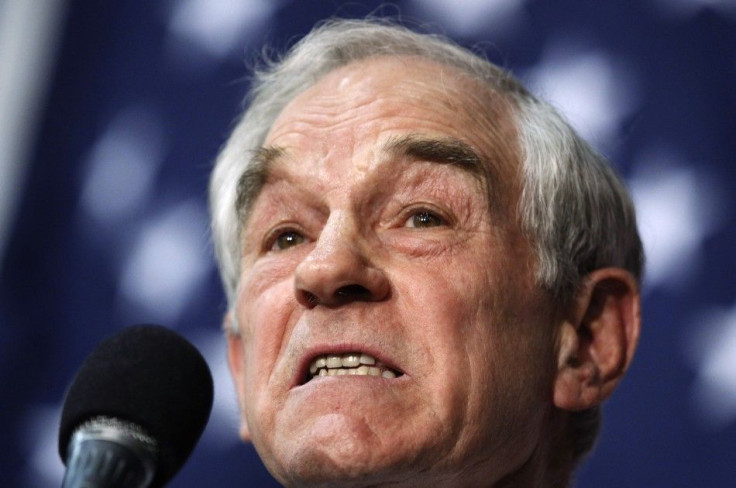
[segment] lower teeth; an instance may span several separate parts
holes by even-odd
[[[390,370],[383,370],[380,368],[372,366],[361,365],[360,367],[354,368],[336,368],[330,369],[324,368],[320,368],[314,376],[331,376],[352,375],[381,377],[389,379],[396,378],[397,374]]]

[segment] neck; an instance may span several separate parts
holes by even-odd
[[[432,486],[464,487],[519,488],[564,488],[568,486],[569,480],[569,474],[566,469],[569,465],[560,455],[560,451],[568,451],[560,448],[557,428],[550,428],[548,434],[540,437],[540,441],[513,471],[494,481],[488,474],[494,471],[482,463],[470,467],[448,479],[431,481]]]
[[[494,484],[494,488],[565,488],[569,486],[573,462],[572,457],[572,446],[570,445],[568,428],[569,416],[566,412],[556,411],[550,414],[549,428],[547,433],[520,467]]]

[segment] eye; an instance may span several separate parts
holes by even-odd
[[[434,213],[426,210],[421,210],[411,215],[405,223],[405,227],[416,228],[420,228],[437,227],[446,225],[446,221],[441,217]]]
[[[302,243],[305,241],[305,237],[297,231],[291,230],[284,230],[275,235],[272,239],[272,244],[270,248],[271,251],[280,251],[285,250]]]

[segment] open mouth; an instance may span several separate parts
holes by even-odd
[[[340,354],[327,354],[318,356],[312,360],[303,383],[305,383],[317,377],[326,376],[341,376],[346,375],[379,377],[387,379],[392,379],[404,375],[401,372],[387,366],[379,361],[374,357],[365,353],[355,352]]]

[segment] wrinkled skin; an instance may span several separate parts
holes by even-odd
[[[253,442],[269,470],[285,485],[376,485],[402,482],[409,486],[489,486],[511,475],[534,484],[547,434],[557,357],[553,308],[546,295],[534,285],[532,251],[520,232],[514,211],[519,194],[518,160],[514,130],[503,101],[450,68],[412,58],[373,58],[337,69],[289,103],[277,119],[265,142],[271,150],[266,184],[257,196],[244,227],[242,271],[234,313],[241,333],[229,337],[229,355],[242,413],[242,435]],[[350,376],[316,378],[304,383],[307,367],[317,354],[351,351],[368,352],[400,374],[397,378]],[[460,142],[480,156],[481,168],[471,168],[401,152],[389,143],[403,139]]]

